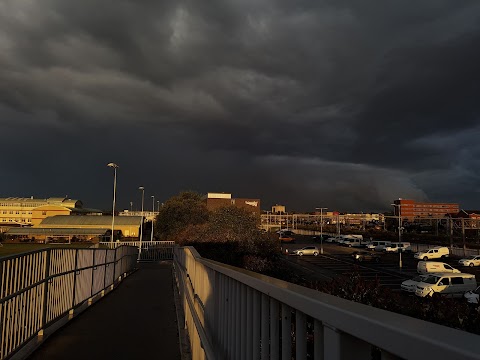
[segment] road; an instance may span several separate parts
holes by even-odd
[[[351,255],[354,251],[364,250],[359,249],[344,247],[335,244],[323,243],[324,255],[315,256],[299,256],[289,255],[287,259],[305,270],[307,274],[318,279],[329,280],[341,275],[348,275],[355,271],[359,273],[364,279],[374,281],[378,279],[381,285],[385,286],[395,291],[400,291],[400,285],[402,281],[413,278],[417,273],[416,271],[418,260],[413,258],[413,253],[402,253],[402,267],[400,268],[399,263],[400,255],[396,253],[377,253],[381,258],[380,263],[368,263],[364,262],[360,264],[354,262]],[[310,236],[296,236],[296,244],[283,244],[283,251],[287,250],[290,255],[294,250],[302,248],[309,245],[316,245],[320,250],[320,244],[315,242]],[[471,268],[457,266],[459,258],[447,258],[439,261],[447,263],[463,272],[473,274],[480,280],[480,267]]]

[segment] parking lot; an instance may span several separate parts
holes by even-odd
[[[405,280],[410,279],[417,274],[416,268],[419,260],[414,259],[413,253],[402,253],[402,267],[399,266],[400,254],[396,253],[389,253],[375,252],[380,258],[379,263],[373,262],[366,262],[358,263],[353,260],[352,253],[356,251],[363,251],[366,249],[344,247],[339,245],[323,242],[324,255],[314,256],[299,256],[289,255],[288,260],[305,269],[307,273],[311,272],[319,279],[329,280],[341,275],[348,275],[355,271],[359,273],[366,281],[374,281],[378,279],[381,285],[385,286],[395,291],[400,291],[400,284]],[[303,248],[304,246],[315,245],[320,250],[320,243],[314,241],[311,236],[296,236],[296,244],[291,244],[283,245],[283,251],[291,255],[294,250]],[[434,260],[447,263],[462,272],[473,274],[480,280],[480,267],[459,267],[458,262],[459,258],[450,258]]]

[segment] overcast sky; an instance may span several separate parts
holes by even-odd
[[[118,163],[118,202],[120,209],[140,208],[141,194],[137,187],[144,185],[146,208],[152,208],[152,195],[161,202],[183,190],[232,193],[234,197],[260,198],[264,209],[276,203],[287,205],[287,210],[310,211],[319,206],[341,211],[391,210],[391,202],[397,197],[446,202],[459,202],[462,209],[480,208],[480,1],[431,0],[408,3],[403,1],[281,0],[138,1],[116,0],[1,0],[0,5],[0,117],[1,145],[0,196],[70,197],[82,200],[86,207],[109,208],[112,199],[113,171],[105,165],[110,162]]]

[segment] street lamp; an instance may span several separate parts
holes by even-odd
[[[139,253],[138,258],[140,259],[141,252],[142,248],[143,232],[143,223],[144,199],[144,187],[142,186],[141,185],[138,189],[142,191],[141,210],[141,222],[139,242]]]
[[[112,217],[111,236],[111,242],[115,241],[114,240],[114,219],[115,213],[116,193],[116,177],[118,165],[112,162],[113,163],[108,163],[107,166],[113,168],[114,170],[114,174],[113,193],[113,202]]]
[[[401,206],[400,202],[397,204],[391,204],[392,206],[397,207],[398,211],[398,238],[399,244],[401,241],[401,234],[403,227],[402,229],[401,222]],[[402,250],[399,246],[398,248],[399,256],[399,267],[402,268]]]
[[[151,237],[150,241],[153,241],[154,228],[155,212],[155,198],[152,194],[151,199],[152,197],[152,212],[153,216],[151,230]]]
[[[324,208],[320,207],[321,208],[316,208],[316,210],[320,210],[321,213],[320,218],[320,233],[321,247],[320,252],[321,250],[321,254],[323,254],[323,210],[325,210],[328,208]]]

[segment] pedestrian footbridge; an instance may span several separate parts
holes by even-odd
[[[480,359],[480,337],[475,335],[352,302],[279,280],[202,258],[193,248],[145,242],[141,244],[110,244],[108,248],[86,249],[59,248],[40,250],[0,259],[0,359],[183,359],[419,359]]]

